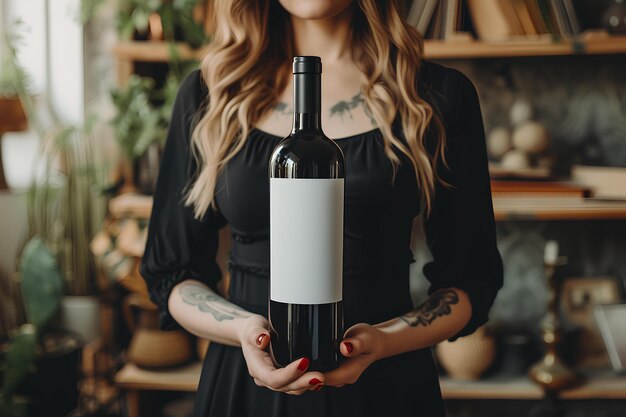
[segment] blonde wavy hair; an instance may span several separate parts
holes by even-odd
[[[210,207],[216,209],[215,190],[218,176],[228,161],[241,150],[252,127],[272,108],[287,85],[294,51],[291,22],[288,14],[276,0],[251,1],[247,0],[215,0],[211,11],[214,36],[201,63],[201,73],[210,93],[204,113],[199,115],[192,133],[192,149],[198,168],[197,176],[187,191],[184,204],[193,205],[195,218],[202,218]],[[431,211],[438,177],[436,167],[439,160],[444,162],[445,132],[440,118],[433,108],[418,92],[418,77],[423,48],[422,36],[402,18],[396,1],[355,0],[352,26],[353,58],[361,71],[367,76],[367,84],[362,87],[363,97],[382,133],[385,153],[393,167],[393,182],[400,160],[393,147],[408,157],[413,166],[422,199],[426,204],[426,213]],[[392,132],[392,124],[396,115],[400,116],[407,146]],[[427,130],[433,128],[436,140],[430,153],[426,145]]]

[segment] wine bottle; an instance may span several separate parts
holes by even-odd
[[[309,370],[328,371],[338,366],[342,358],[339,347],[344,330],[342,303],[345,163],[343,154],[338,145],[324,134],[321,125],[321,58],[313,56],[295,56],[293,63],[294,85],[294,108],[292,133],[278,143],[271,156],[269,164],[270,199],[270,295],[268,316],[271,336],[270,351],[275,367],[283,367],[303,356],[309,359]]]

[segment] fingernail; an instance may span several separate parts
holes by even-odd
[[[348,352],[348,353],[352,353],[353,349],[353,347],[352,343],[348,342],[344,342],[345,345]]]
[[[316,378],[312,378],[309,382],[310,385],[316,385],[321,383],[323,381],[320,381],[320,380]]]
[[[264,338],[268,335],[264,334],[260,334],[262,335],[259,335],[256,341],[257,345],[262,345]]]
[[[297,370],[303,371],[307,369],[309,365],[309,361],[307,358],[303,358],[300,362],[297,368],[299,369]]]
[[[323,387],[323,385],[319,385],[313,389],[316,391],[318,391],[322,389]]]

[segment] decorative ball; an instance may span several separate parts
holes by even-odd
[[[438,344],[436,350],[437,359],[443,367],[453,379],[466,380],[476,380],[493,364],[496,354],[496,346],[494,338],[490,334],[485,331],[484,327],[480,327],[473,334],[460,338],[453,342],[444,341]]]
[[[609,6],[603,14],[601,19],[604,27],[611,33],[618,34],[622,34],[626,33],[626,5],[620,0],[615,0],[612,5]]]
[[[547,131],[541,123],[533,121],[525,122],[515,129],[512,136],[513,146],[518,149],[530,154],[535,154],[543,152],[548,147],[548,136]]]
[[[511,136],[509,130],[505,128],[501,127],[496,127],[490,131],[487,140],[487,149],[490,156],[498,159],[502,157],[505,153],[511,149]]]
[[[524,122],[531,120],[533,113],[533,109],[531,104],[528,100],[519,98],[515,100],[510,109],[510,114],[509,114],[512,125],[516,126]]]
[[[501,162],[502,167],[515,170],[516,169],[524,169],[529,167],[530,165],[529,159],[526,153],[518,149],[513,149],[509,151],[502,157]]]

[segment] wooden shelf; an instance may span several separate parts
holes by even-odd
[[[499,42],[465,41],[450,41],[428,40],[424,42],[425,56],[431,59],[460,59],[483,58],[580,55],[617,54],[626,54],[626,36],[593,35],[574,40],[554,40],[550,38],[525,39]],[[117,44],[113,49],[114,54],[122,61],[151,62],[166,62],[170,60],[170,53],[168,44],[164,42],[138,41],[125,41]],[[192,49],[186,44],[177,42],[176,46],[180,58],[189,60],[198,59],[203,53],[204,49]]]
[[[626,201],[608,201],[578,198],[546,197],[537,198],[501,197],[494,197],[493,202],[496,221],[533,220],[555,221],[562,220],[626,220]],[[150,215],[152,206],[152,197],[143,195],[129,193],[114,197],[109,203],[109,213],[116,218],[131,217],[137,219],[148,219]]]
[[[626,201],[608,201],[588,199],[549,197],[522,199],[518,198],[494,197],[493,202],[496,221],[527,220],[543,220],[547,221],[562,220],[615,220],[626,219]]]
[[[542,389],[525,377],[505,378],[497,378],[474,381],[459,381],[444,377],[440,378],[441,389],[443,398],[449,400],[472,400],[481,399],[485,400],[502,399],[525,400],[537,400],[542,399],[544,395]],[[162,370],[144,370],[131,363],[127,363],[114,377],[116,384],[122,388],[129,390],[157,390],[195,392],[198,385],[202,364],[197,362],[181,367]],[[560,393],[559,398],[570,400],[595,399],[626,399],[626,376],[621,376],[609,371],[604,371],[588,375],[586,381],[577,387]]]
[[[116,44],[112,50],[119,60],[125,61],[142,62],[167,62],[171,60],[170,46],[167,42],[147,41],[124,41]],[[184,60],[192,60],[197,59],[203,54],[203,49],[192,49],[185,43],[180,42],[175,44],[177,52],[180,58]]]
[[[196,362],[181,367],[171,368],[160,370],[148,370],[137,367],[135,364],[129,362],[124,365],[122,369],[115,374],[114,380],[117,385],[124,389],[131,390],[155,390],[174,391],[195,392],[198,386],[202,363]]]
[[[425,40],[424,48],[426,57],[432,59],[461,59],[484,58],[526,57],[541,56],[593,55],[610,54],[626,54],[626,36],[609,36],[605,34],[589,34],[578,39],[564,40],[556,40],[551,37],[539,37],[535,39],[524,38],[499,42],[465,41],[467,40],[453,41]]]
[[[524,376],[506,379],[497,378],[474,381],[457,381],[444,377],[440,379],[441,390],[443,398],[449,400],[492,400],[496,399],[515,400],[541,400],[544,396],[542,389]],[[577,387],[560,393],[559,398],[566,400],[611,399],[626,399],[626,376],[621,376],[609,371],[605,371],[588,375],[586,381]]]

